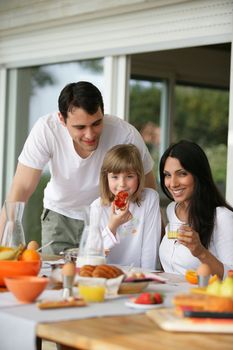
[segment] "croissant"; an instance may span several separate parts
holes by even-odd
[[[80,268],[79,275],[83,277],[99,277],[108,279],[115,278],[125,273],[118,267],[111,265],[107,265],[103,264],[101,265],[95,266],[89,265],[85,265]]]
[[[101,277],[109,279],[111,278],[115,278],[125,273],[120,269],[115,266],[109,265],[97,265],[92,274],[93,277]]]
[[[96,266],[89,265],[85,265],[81,267],[79,273],[80,276],[85,277],[92,277],[92,274]]]

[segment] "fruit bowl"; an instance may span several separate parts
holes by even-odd
[[[0,286],[5,286],[5,283],[4,278],[6,277],[27,276],[37,276],[40,270],[41,266],[41,261],[28,261],[8,260],[1,260],[0,263]]]
[[[21,302],[26,303],[30,303],[34,301],[43,291],[46,287],[48,283],[49,279],[45,277],[29,276],[17,276],[13,277],[8,277],[4,278],[4,279],[6,286],[11,293]]]

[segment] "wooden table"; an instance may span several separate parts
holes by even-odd
[[[233,350],[233,334],[228,335],[226,334],[188,333],[168,332],[162,330],[144,314],[138,314],[136,315],[93,318],[46,324],[39,324],[37,328],[37,333],[38,337],[61,344],[61,349],[113,350],[177,350],[211,350],[217,350],[221,349],[226,350]]]

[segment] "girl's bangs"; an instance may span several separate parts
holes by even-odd
[[[108,171],[108,172],[116,174],[128,172],[135,172],[136,169],[135,164],[132,164],[127,161],[129,160],[122,159],[112,164],[112,165]]]

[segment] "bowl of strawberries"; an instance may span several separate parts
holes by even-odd
[[[163,294],[162,294],[159,292],[144,292],[135,298],[131,298],[130,300],[126,302],[126,306],[133,308],[142,309],[148,309],[162,307],[163,305],[164,299]]]

